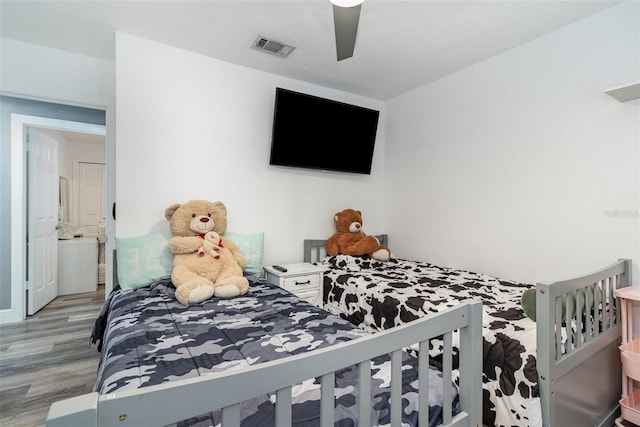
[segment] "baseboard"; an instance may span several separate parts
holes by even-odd
[[[616,407],[612,409],[609,413],[602,421],[602,422],[598,424],[598,427],[610,427],[615,425],[615,421],[621,414],[619,405],[616,406]]]
[[[4,325],[5,324],[20,322],[23,320],[18,310],[12,309],[2,309],[4,310],[0,310],[0,324]]]

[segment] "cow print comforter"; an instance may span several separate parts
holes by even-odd
[[[483,421],[486,426],[542,426],[536,366],[536,338],[535,323],[524,314],[520,301],[522,293],[533,285],[498,279],[487,275],[441,267],[424,262],[409,261],[393,258],[388,262],[378,262],[367,257],[338,255],[324,258],[319,264],[327,267],[324,276],[324,304],[325,309],[346,319],[364,329],[374,332],[384,330],[451,307],[466,299],[480,300],[483,304],[483,330],[484,342],[483,365]],[[438,358],[438,345],[433,345],[431,356]]]
[[[302,300],[278,286],[249,275],[250,289],[246,295],[229,299],[212,299],[186,307],[177,302],[170,279],[162,279],[150,286],[133,291],[118,290],[111,294],[96,321],[91,340],[92,345],[101,351],[97,380],[94,390],[102,394],[139,388],[175,380],[191,378],[225,370],[241,369],[248,366],[297,354],[368,335],[365,331],[340,318]],[[358,424],[358,369],[354,366],[337,372],[335,376],[335,426],[352,426]],[[366,425],[387,425],[390,421],[390,357],[386,355],[371,360],[371,418]],[[293,426],[319,426],[320,389],[319,380],[312,378],[292,388],[292,408]],[[403,426],[417,426],[418,386],[417,358],[404,351],[402,357]],[[242,427],[273,426],[275,422],[274,396],[265,395],[243,403],[241,409]],[[429,426],[441,425],[443,384],[441,371],[429,368]],[[220,424],[220,411],[181,421],[177,426],[212,426]],[[459,412],[456,386],[449,383],[454,400],[453,415]]]

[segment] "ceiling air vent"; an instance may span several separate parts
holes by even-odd
[[[296,48],[285,44],[278,41],[272,40],[262,36],[258,36],[252,47],[252,48],[268,53],[284,58],[285,58]]]

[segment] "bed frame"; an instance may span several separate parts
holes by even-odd
[[[536,283],[536,302],[537,366],[541,400],[543,425],[547,427],[564,426],[613,426],[615,419],[619,414],[622,372],[618,346],[621,342],[621,303],[614,295],[614,290],[631,285],[631,259],[622,259],[593,273],[569,280]],[[325,240],[304,240],[304,262],[316,262],[326,255]],[[592,306],[596,291],[601,297],[600,301],[610,301],[605,310],[600,312],[597,319],[592,322],[587,315],[584,326],[581,314],[585,307]],[[578,332],[574,337],[570,332],[565,352],[561,343],[561,335],[568,330],[563,325],[563,321],[567,324],[575,323],[578,331],[583,329],[589,333]],[[563,318],[562,301],[568,297],[576,300],[575,310],[567,310]],[[376,235],[382,244],[388,245],[388,235]]]
[[[451,417],[453,401],[450,387],[444,387],[443,408],[443,426],[481,426],[482,407],[481,398],[482,308],[479,302],[467,301],[457,307],[391,330],[301,354],[252,366],[248,368],[224,372],[132,390],[101,395],[95,392],[54,403],[51,407],[47,419],[47,427],[81,426],[86,427],[172,425],[181,420],[222,408],[223,427],[240,425],[240,403],[266,393],[276,393],[276,426],[291,426],[291,386],[310,378],[319,377],[321,381],[321,426],[333,426],[334,373],[343,368],[358,364],[359,380],[359,396],[370,396],[371,359],[381,354],[391,354],[391,426],[399,426],[401,421],[402,349],[416,343],[428,354],[429,339],[444,336],[445,352],[443,374],[444,384],[451,384],[453,357],[452,335],[454,330],[460,330],[461,349],[459,363],[460,369],[459,400],[461,412]],[[371,402],[368,397],[358,402],[360,427],[369,427]],[[426,357],[419,360],[419,390],[428,390],[428,362]],[[428,425],[428,399],[420,399],[419,418],[420,425]]]

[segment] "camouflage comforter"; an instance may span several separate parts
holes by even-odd
[[[483,304],[483,334],[484,342],[483,365],[483,423],[488,426],[542,426],[536,364],[536,338],[535,323],[524,314],[520,301],[522,293],[533,285],[524,284],[466,271],[440,267],[427,263],[403,260],[394,258],[384,264],[367,258],[339,255],[332,257],[326,257],[319,263],[327,267],[324,277],[324,308],[371,332],[381,331],[451,307],[466,299],[480,300]],[[438,346],[434,344],[430,356],[438,358]]]
[[[118,290],[111,294],[96,322],[91,343],[102,351],[95,390],[103,395],[118,390],[133,389],[225,370],[235,369],[308,351],[368,334],[342,319],[303,301],[281,288],[250,276],[250,292],[244,296],[228,299],[213,299],[187,307],[180,305],[175,299],[173,286],[167,278],[144,288],[127,292]],[[357,369],[353,366],[335,374],[336,399],[335,426],[357,425]],[[370,426],[388,424],[389,377],[390,361],[386,355],[372,360],[372,408]],[[296,426],[319,426],[319,381],[311,379],[292,389],[293,419]],[[403,352],[403,425],[416,425],[417,359]],[[274,396],[265,395],[244,404],[242,410],[243,426],[274,426]],[[429,369],[429,387],[430,425],[440,425],[441,413],[442,379],[439,370]],[[207,426],[220,424],[219,411],[195,417],[177,424],[183,426]],[[451,384],[454,397],[458,391]],[[456,399],[453,412],[458,412]]]

